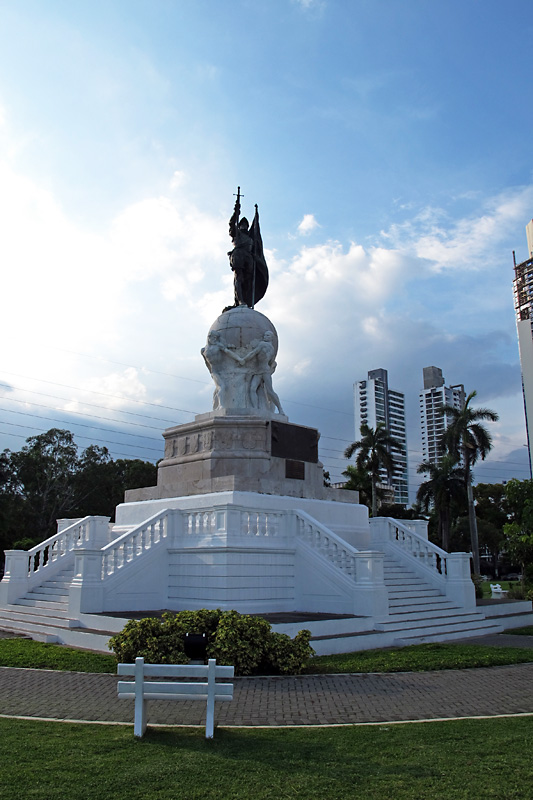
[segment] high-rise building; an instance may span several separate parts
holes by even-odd
[[[532,456],[531,452],[533,429],[533,219],[526,227],[529,258],[517,265],[513,252],[515,277],[513,283],[513,288],[521,368],[529,458],[531,473]]]
[[[463,384],[446,387],[441,368],[433,366],[423,368],[423,378],[424,388],[419,394],[423,460],[437,464],[441,454],[441,440],[447,425],[451,420],[449,416],[442,413],[443,406],[448,406],[461,410],[465,403],[465,393]]]
[[[407,456],[407,448],[405,418],[405,401],[404,394],[390,389],[388,385],[388,374],[386,369],[376,369],[368,372],[368,379],[359,381],[354,384],[355,429],[356,440],[360,438],[360,427],[363,422],[375,429],[380,422],[384,424],[389,434],[400,443],[400,448],[391,447],[390,451],[394,462],[394,471],[389,475],[386,470],[382,470],[382,483],[392,487],[394,491],[394,502],[405,505],[409,504],[408,489]]]

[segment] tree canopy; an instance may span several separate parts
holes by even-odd
[[[468,396],[462,409],[451,406],[442,407],[442,413],[451,418],[443,437],[443,444],[445,451],[458,461],[461,459],[465,478],[472,552],[475,572],[479,574],[480,570],[480,562],[477,523],[472,486],[472,467],[480,457],[483,461],[492,448],[492,438],[490,434],[482,423],[484,421],[497,421],[499,418],[497,413],[487,408],[474,408],[469,404],[477,395],[476,391],[472,391]]]
[[[359,475],[365,473],[371,477],[371,504],[372,516],[377,516],[378,502],[378,485],[380,481],[380,470],[385,469],[390,475],[394,468],[394,459],[390,448],[402,449],[402,444],[390,435],[384,423],[379,422],[374,429],[366,423],[362,423],[360,428],[361,438],[348,446],[344,452],[345,458],[350,458],[357,452],[355,466]],[[355,478],[357,472],[351,472],[349,478]]]
[[[112,459],[107,448],[90,445],[80,455],[72,433],[67,430],[53,428],[46,432],[28,438],[20,451],[5,450],[0,456],[0,546],[2,550],[11,548],[17,540],[25,539],[37,543],[47,538],[55,532],[57,518],[77,518],[89,515],[113,516],[116,505],[122,502],[125,490],[155,484],[157,469],[153,463],[135,459]]]

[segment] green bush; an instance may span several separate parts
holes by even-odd
[[[175,614],[165,613],[161,619],[149,618],[129,621],[121,632],[112,637],[109,644],[119,662],[130,663],[141,656],[151,663],[189,663],[182,646],[185,633],[205,633],[208,639],[207,656],[216,659],[219,664],[234,665],[237,676],[261,673],[278,674],[298,674],[303,670],[314,651],[310,645],[310,632],[306,630],[300,631],[294,639],[271,630],[271,625],[263,618],[240,614],[235,611],[227,611],[202,609],[197,611],[183,611]]]
[[[473,573],[471,576],[472,582],[474,583],[475,591],[475,595],[476,599],[482,599],[484,595],[483,588],[483,578],[480,574]]]
[[[522,584],[518,583],[514,584],[509,584],[509,587],[507,591],[507,598],[509,599],[522,600],[526,599],[526,592]]]
[[[29,537],[24,537],[12,543],[12,549],[17,550],[23,550],[27,551],[34,547],[35,545],[40,543],[39,541],[33,538]]]

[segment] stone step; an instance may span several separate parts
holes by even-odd
[[[389,591],[389,600],[399,600],[413,598],[426,598],[433,597],[433,598],[444,597],[437,590],[429,587],[427,588],[420,588],[407,587],[403,588],[395,589]]]
[[[416,644],[444,641],[451,641],[463,639],[502,633],[504,630],[503,626],[488,622],[482,627],[476,628],[472,628],[467,631],[463,630],[448,632],[437,632],[433,634],[425,633],[414,634],[410,631],[408,635],[403,635],[393,640],[393,645],[401,647]]]
[[[454,621],[454,617],[449,620],[441,619],[416,623],[407,624],[404,626],[394,626],[380,625],[379,630],[383,630],[383,632],[394,633],[396,638],[401,635],[401,638],[410,638],[431,635],[437,635],[457,632],[462,634],[464,639],[471,636],[471,630],[480,630],[484,631],[487,628],[492,628],[493,623],[487,622],[481,617],[472,619]],[[477,635],[485,635],[481,633]]]
[[[392,589],[396,588],[401,589],[428,589],[429,584],[417,579],[411,580],[399,578],[392,580],[388,578],[384,579],[385,586],[389,587]]]
[[[68,585],[66,588],[62,588],[52,587],[46,584],[41,585],[43,586],[39,586],[37,590],[30,590],[26,596],[31,598],[38,594],[39,596],[43,595],[47,595],[49,600],[54,596],[60,598],[64,598],[69,596]]]
[[[402,610],[416,610],[417,608],[426,609],[455,608],[454,602],[441,595],[438,595],[431,599],[421,598],[417,597],[413,598],[402,598],[394,599],[389,602],[389,613],[397,613]]]
[[[5,629],[9,625],[15,625],[25,623],[45,626],[48,627],[52,626],[61,628],[70,627],[73,621],[67,616],[56,612],[41,612],[40,610],[32,611],[27,611],[23,608],[19,608],[15,606],[11,606],[0,611],[0,629]],[[74,623],[79,624],[77,620]]]
[[[437,616],[453,615],[462,613],[462,609],[456,606],[450,605],[448,606],[443,606],[437,605],[433,608],[428,608],[424,606],[420,606],[415,609],[408,608],[404,610],[398,610],[390,614],[390,619],[396,622],[407,620],[430,618]]]
[[[32,607],[38,607],[44,609],[63,611],[68,612],[68,602],[52,601],[48,600],[46,594],[41,598],[34,595],[32,598],[26,597],[17,600],[16,605]]]
[[[51,579],[44,582],[41,586],[43,589],[44,587],[53,589],[64,590],[68,592],[71,584],[71,580],[53,580]]]
[[[432,615],[420,615],[407,619],[402,619],[386,620],[376,624],[376,630],[396,631],[416,629],[431,628],[438,626],[467,626],[473,623],[479,624],[485,621],[483,615],[475,612],[469,613],[457,610],[457,613],[439,615],[435,613]]]

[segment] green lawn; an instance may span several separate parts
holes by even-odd
[[[491,647],[480,645],[442,643],[417,645],[401,648],[393,648],[317,657],[311,660],[307,669],[308,673],[393,672],[404,671],[420,671],[504,665],[533,662],[533,649],[527,648]],[[58,645],[41,643],[26,639],[0,639],[0,666],[49,669],[85,672],[116,672],[116,660],[114,656],[78,650]]]
[[[48,644],[26,639],[12,638],[0,639],[0,666],[8,667],[33,668],[97,673],[116,672],[116,660],[114,656],[75,649],[53,644]]]
[[[533,781],[533,721],[529,718],[500,719],[334,728],[245,730],[217,729],[214,740],[206,741],[201,729],[149,729],[143,741],[134,739],[131,727],[80,725],[0,719],[0,749],[3,753],[0,786],[1,800],[146,800],[260,800],[267,798],[304,798],[308,800],[349,800],[354,797],[369,800],[465,800],[494,798],[531,800]]]
[[[497,666],[533,662],[533,648],[495,647],[469,644],[434,643],[395,648],[384,649],[316,657],[311,660],[307,672],[314,673],[389,672],[420,671]]]
[[[521,586],[521,581],[500,581],[497,579],[487,581],[483,581],[481,585],[483,590],[483,598],[491,598],[492,596],[490,585],[493,584],[500,584],[502,590],[508,591],[511,588],[517,588]]]

